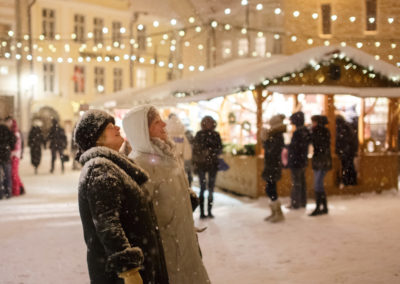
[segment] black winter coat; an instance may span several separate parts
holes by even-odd
[[[222,150],[222,144],[220,136],[218,132],[211,130],[201,130],[197,132],[195,137],[193,141],[192,162],[196,172],[197,170],[208,171],[218,170],[218,156]]]
[[[35,167],[39,166],[41,159],[42,149],[41,147],[45,145],[45,140],[40,127],[38,126],[33,126],[30,131],[28,137],[28,145],[30,148],[31,162],[34,167]]]
[[[160,284],[169,283],[164,254],[154,210],[147,194],[140,186],[148,180],[148,175],[128,158],[117,152],[105,147],[93,147],[82,154],[80,161],[83,165],[79,185],[79,208],[87,250],[87,259],[91,283],[103,284],[123,283],[122,279],[116,276],[120,273],[138,267],[142,267],[140,273],[144,283]]]
[[[281,178],[282,165],[281,156],[282,150],[284,147],[284,140],[283,135],[284,131],[273,131],[269,133],[267,139],[263,142],[264,152],[264,169],[262,175],[262,177],[265,181],[276,182]]]
[[[352,158],[356,156],[358,145],[358,138],[354,136],[354,132],[350,124],[341,118],[336,118],[336,140],[335,151],[338,156],[341,160]]]
[[[332,161],[330,149],[330,134],[329,130],[325,127],[320,125],[316,125],[312,130],[312,134],[311,134],[314,151],[312,159],[312,168],[315,170],[322,170],[327,171],[332,168]]]
[[[55,150],[62,151],[67,147],[67,138],[65,132],[65,131],[62,127],[57,124],[51,127],[49,133],[48,137],[47,141],[48,140],[50,144],[49,146],[51,150]]]
[[[11,154],[11,150],[14,149],[16,141],[16,137],[13,133],[6,125],[0,124],[0,163],[6,163],[10,161]]]
[[[309,131],[305,126],[299,126],[294,132],[290,143],[288,147],[288,168],[303,168],[307,166],[307,161],[308,147],[311,142],[311,139]]]

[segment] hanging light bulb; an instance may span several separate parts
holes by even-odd
[[[293,16],[297,18],[298,16],[299,18],[300,12],[298,11],[294,11],[293,14]]]
[[[214,20],[214,21],[211,22],[211,26],[214,28],[216,28],[218,26],[218,22]]]
[[[318,17],[318,13],[313,13],[312,16],[313,19],[317,19]]]
[[[274,11],[275,14],[278,15],[282,13],[280,12],[282,12],[280,8],[276,8]]]
[[[352,16],[349,18],[350,22],[355,22],[356,21],[356,17]]]
[[[231,9],[230,8],[226,8],[224,11],[225,14],[227,15],[231,14]]]
[[[171,23],[172,26],[175,26],[177,24],[177,20],[175,19],[171,19],[170,23]]]
[[[199,33],[200,31],[201,33],[201,29],[202,30],[200,26],[197,26],[195,29],[195,31]]]
[[[332,21],[336,21],[337,19],[337,15],[332,15],[331,18]]]
[[[195,18],[193,17],[189,17],[188,21],[190,22],[188,23],[194,23],[195,22]]]
[[[230,30],[231,28],[232,27],[228,24],[225,24],[224,28],[226,29],[224,30]]]
[[[256,5],[256,10],[260,11],[261,10],[263,9],[263,4],[260,3]]]
[[[392,17],[388,18],[388,23],[391,24],[394,22],[394,18],[390,18]]]
[[[359,42],[358,41],[356,45],[358,49],[359,48],[362,48],[363,44],[364,43]]]
[[[311,45],[313,44],[313,39],[309,38],[307,41],[308,44]]]

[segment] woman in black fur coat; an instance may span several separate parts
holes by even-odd
[[[148,175],[132,161],[118,151],[124,141],[120,134],[119,127],[115,125],[114,118],[105,112],[97,110],[90,110],[85,113],[77,124],[74,133],[75,142],[79,147],[77,158],[83,166],[79,183],[79,208],[87,250],[87,260],[91,283],[101,284],[128,283],[145,283],[160,284],[169,283],[163,249],[153,207],[141,185],[148,180]]]

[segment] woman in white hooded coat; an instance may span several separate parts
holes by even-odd
[[[182,160],[177,157],[174,144],[168,137],[165,129],[166,123],[162,121],[158,112],[153,106],[144,105],[130,110],[123,119],[123,128],[129,142],[133,149],[130,156],[135,162],[149,173],[150,179],[144,186],[151,196],[156,214],[164,249],[170,283],[177,284],[184,284],[191,283],[195,284],[210,283],[207,272],[202,261],[193,219],[189,185],[184,170]]]

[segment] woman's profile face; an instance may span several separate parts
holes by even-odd
[[[150,124],[149,127],[149,134],[150,138],[158,138],[165,141],[167,140],[167,133],[165,129],[166,124],[161,118],[159,114],[156,115],[156,116]]]
[[[112,123],[109,123],[104,130],[102,134],[99,138],[97,142],[97,145],[107,147],[117,151],[120,149],[124,141],[124,140],[120,134],[120,127],[117,126]]]

